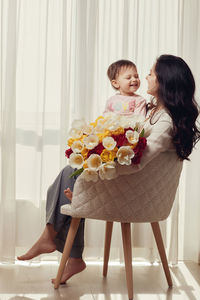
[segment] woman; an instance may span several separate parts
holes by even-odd
[[[145,150],[140,164],[133,167],[125,166],[118,166],[118,175],[131,174],[139,171],[155,157],[161,152],[168,151],[176,151],[177,155],[180,160],[188,160],[193,148],[200,138],[200,132],[196,125],[196,120],[199,114],[198,106],[194,98],[195,86],[195,82],[191,70],[182,58],[171,55],[161,55],[153,66],[146,78],[148,83],[148,88],[147,93],[154,97],[148,107],[146,121],[146,128],[151,130],[151,134],[147,139],[147,146]]]
[[[147,164],[161,152],[168,151],[176,151],[178,158],[181,160],[187,159],[196,143],[200,137],[200,132],[195,124],[199,113],[194,97],[195,87],[195,83],[191,71],[182,58],[170,55],[163,55],[158,58],[147,77],[148,87],[147,93],[154,97],[148,108],[146,120],[146,127],[150,128],[151,132],[140,164],[132,166],[119,166],[118,171],[119,175],[137,172]],[[42,253],[48,253],[57,249],[62,252],[68,229],[71,217],[60,214],[60,206],[66,203],[65,195],[70,198],[70,188],[72,191],[75,179],[68,179],[73,170],[68,165],[60,173],[51,187],[49,188],[47,198],[47,217],[45,229],[38,241],[34,245],[25,255],[18,257],[18,259],[23,260],[30,259]],[[72,252],[66,266],[61,282],[65,282],[73,275],[85,269],[86,265],[82,258],[84,227],[84,220],[82,220],[73,245]],[[69,189],[65,190],[67,186]]]

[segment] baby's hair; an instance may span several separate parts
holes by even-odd
[[[132,62],[128,60],[119,60],[115,62],[110,65],[107,71],[107,74],[110,81],[114,80],[118,76],[121,69],[122,68],[126,67],[127,68],[131,68],[129,67],[136,68],[136,65]]]

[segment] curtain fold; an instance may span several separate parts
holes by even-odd
[[[0,215],[0,260],[4,262],[14,261],[15,253],[16,231],[16,210],[15,187],[15,165],[16,159],[15,142],[16,116],[15,118],[16,104],[16,21],[17,9],[16,4],[10,0],[1,2],[1,120],[1,134],[0,163],[1,167],[0,178],[0,191],[1,197],[0,202],[1,206]]]
[[[180,247],[182,251],[182,257],[186,260],[193,260],[200,263],[200,225],[199,210],[200,212],[199,190],[200,174],[197,167],[200,163],[199,159],[200,155],[200,147],[198,142],[191,156],[191,161],[185,163],[184,170],[184,174],[181,185],[182,195],[181,203],[184,208],[180,213],[183,226],[179,227],[182,232],[183,237],[180,242]],[[180,28],[181,29],[180,48],[180,55],[184,58],[191,68],[196,82],[196,89],[195,98],[200,106],[200,89],[199,78],[200,62],[199,58],[200,48],[200,22],[199,18],[200,12],[200,4],[198,0],[194,0],[189,3],[188,1],[183,1],[182,6],[182,12]],[[199,119],[199,125],[200,123],[200,117]]]
[[[200,46],[198,13],[200,8],[198,1],[172,0],[165,1],[155,0],[66,0],[61,1],[45,0],[32,0],[28,1],[14,0],[1,0],[1,159],[1,193],[0,260],[12,260],[16,254],[30,247],[39,235],[45,223],[45,202],[47,189],[61,169],[67,163],[64,155],[68,133],[72,120],[84,117],[88,121],[93,120],[103,112],[107,98],[115,93],[111,86],[106,74],[108,66],[117,59],[131,59],[136,63],[141,80],[141,87],[138,93],[149,99],[146,90],[147,86],[145,78],[158,55],[165,53],[183,56],[191,67],[197,79],[200,71],[198,56]],[[199,230],[196,231],[197,237],[192,243],[194,251],[187,249],[187,243],[191,238],[184,221],[191,230],[199,226],[199,210],[189,209],[188,198],[192,197],[193,206],[199,207],[198,200],[199,195],[198,184],[190,179],[193,172],[198,179],[199,174],[196,166],[199,162],[198,148],[192,156],[192,162],[185,166],[179,190],[169,220],[160,223],[167,249],[169,260],[174,264],[185,257],[196,260],[200,249]],[[134,224],[132,232],[134,257],[154,261],[158,256],[149,224]],[[87,220],[85,240],[86,244],[85,255],[86,259],[103,258],[104,223],[100,221]],[[118,223],[114,227],[111,258],[122,259],[121,241],[119,235],[121,230]],[[200,86],[197,80],[197,97],[199,94]],[[96,231],[100,238],[96,242]],[[192,220],[193,213],[196,218]],[[191,29],[194,35],[190,35]]]

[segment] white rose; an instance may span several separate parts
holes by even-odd
[[[115,147],[117,143],[116,142],[112,137],[105,137],[102,142],[102,143],[105,149],[106,148],[108,150],[113,150]]]
[[[98,174],[96,170],[92,169],[90,169],[86,168],[86,170],[85,168],[81,175],[85,180],[89,182],[90,181],[97,182],[98,178]]]
[[[139,133],[137,131],[127,130],[125,135],[128,140],[129,143],[134,144],[138,142],[139,138]]]
[[[98,136],[91,134],[93,135],[90,135],[84,138],[84,143],[87,149],[91,149],[95,148],[98,144],[99,143],[99,139]]]
[[[102,162],[101,157],[97,154],[91,154],[87,160],[87,164],[89,168],[90,169],[92,169],[96,170],[101,166]]]
[[[84,161],[83,156],[80,154],[72,153],[69,158],[69,163],[72,168],[76,168],[79,169],[83,167]]]
[[[131,160],[134,156],[134,152],[130,146],[124,146],[120,147],[117,153],[117,160],[119,164],[124,165],[129,165],[131,164]]]
[[[114,162],[109,162],[102,164],[99,169],[99,175],[102,180],[106,179],[109,180],[110,180],[117,177],[116,167],[116,163]]]

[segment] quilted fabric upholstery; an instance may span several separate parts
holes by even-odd
[[[72,204],[66,204],[61,207],[61,213],[77,217],[123,222],[156,222],[167,218],[171,210],[177,188],[182,167],[182,162],[179,161],[175,153],[170,151],[161,153],[142,169],[138,172],[128,175],[121,175],[112,180],[98,180],[96,183],[92,182],[87,182],[80,176],[75,183],[73,195]]]

